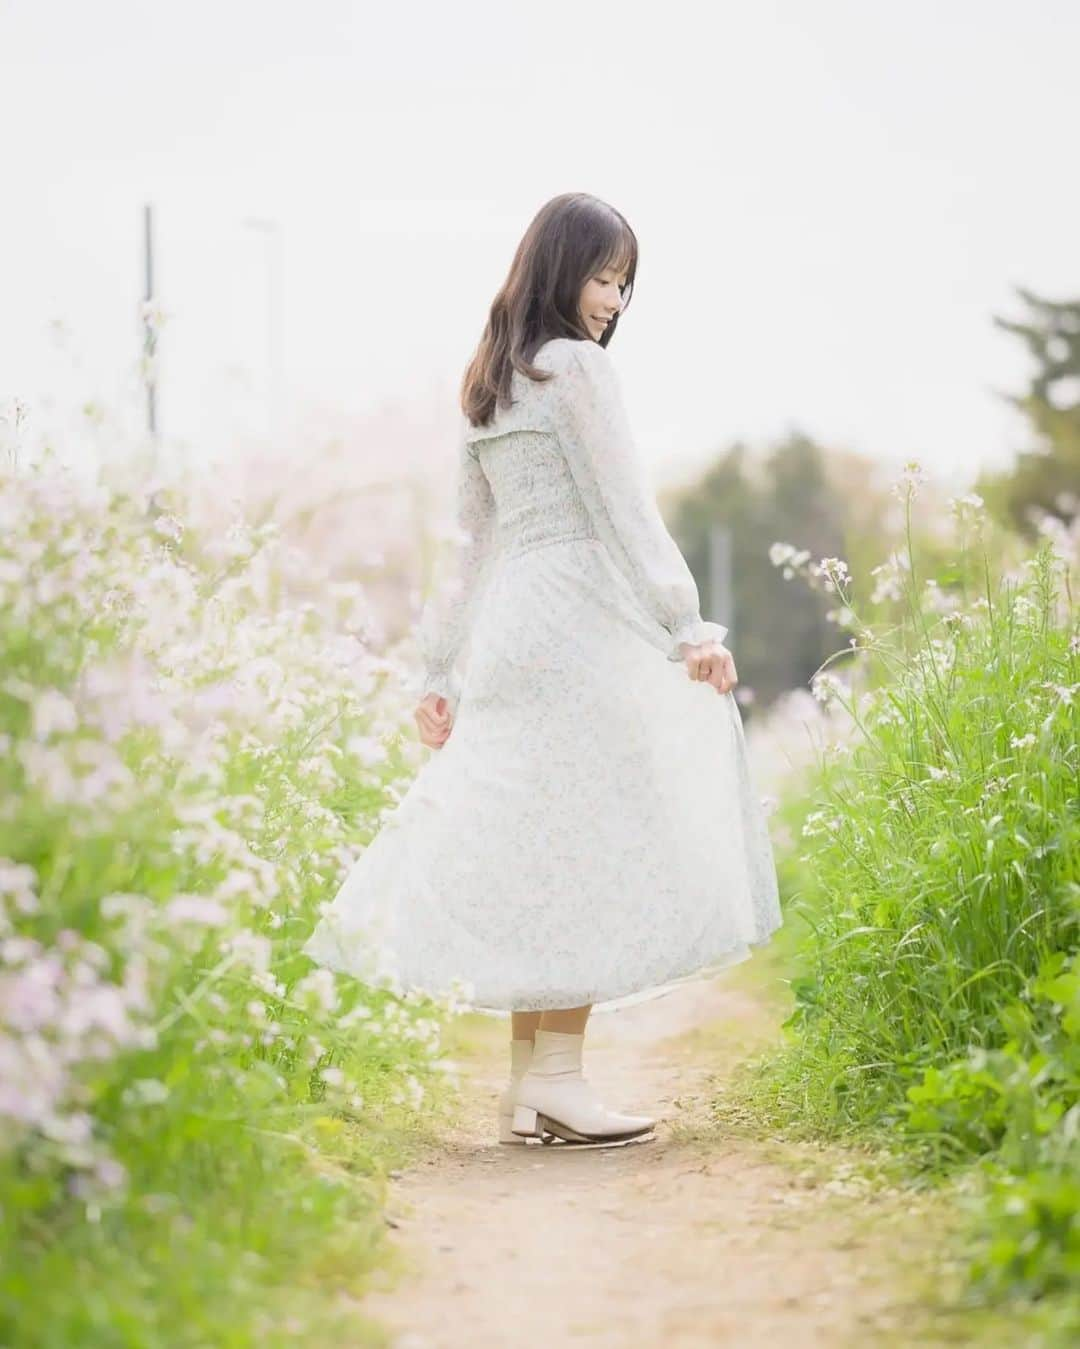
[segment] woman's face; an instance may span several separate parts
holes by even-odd
[[[599,340],[608,327],[608,321],[619,313],[622,307],[622,292],[626,284],[626,271],[616,272],[612,267],[606,267],[588,279],[582,289],[579,302],[580,315],[587,329],[595,340]]]

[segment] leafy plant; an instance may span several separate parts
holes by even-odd
[[[992,535],[978,496],[954,499],[955,549],[937,575],[926,577],[911,545],[911,511],[923,474],[912,464],[896,488],[905,505],[907,545],[875,569],[875,623],[856,612],[846,565],[835,557],[817,561],[787,543],[774,545],[773,562],[837,598],[836,620],[852,633],[842,675],[823,667],[812,683],[818,697],[847,711],[854,735],[820,755],[806,800],[783,802],[782,811],[802,814],[798,838],[780,863],[800,927],[786,1047],[768,1063],[754,1090],[777,1122],[825,1133],[886,1132],[917,1166],[941,1171],[977,1161],[985,1167],[989,1241],[972,1270],[984,1283],[1042,1293],[1063,1289],[1077,1270],[1077,1127],[1080,1122],[1080,734],[1080,644],[1066,548],[1059,528],[1015,566],[1015,540]]]

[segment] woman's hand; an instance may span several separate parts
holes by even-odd
[[[731,652],[720,642],[711,641],[699,644],[681,643],[680,647],[690,679],[710,683],[722,694],[731,691],[739,682]]]
[[[431,693],[423,698],[414,713],[422,743],[434,749],[441,748],[450,734],[453,723],[453,715],[450,710],[447,698],[442,695]]]

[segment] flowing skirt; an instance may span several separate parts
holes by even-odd
[[[776,873],[763,809],[751,777],[740,713],[733,695],[689,678],[683,663],[667,659],[671,637],[643,608],[600,541],[582,538],[548,542],[500,555],[476,606],[455,720],[448,741],[424,763],[397,806],[354,865],[303,949],[318,963],[378,986],[418,992],[496,1015],[594,1004],[595,1010],[615,1010],[744,960],[781,925]]]

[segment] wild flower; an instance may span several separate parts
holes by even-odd
[[[298,981],[293,990],[294,996],[303,1004],[309,1002],[316,1006],[324,1013],[330,1013],[336,1010],[338,1003],[338,995],[335,977],[331,971],[325,968],[318,967]]]
[[[851,692],[850,685],[825,670],[816,674],[811,681],[811,690],[815,699],[824,704],[834,701],[844,701],[850,698]]]
[[[875,606],[886,600],[900,600],[904,594],[902,572],[910,572],[910,559],[904,551],[894,551],[886,561],[872,568],[870,574],[878,579],[870,598],[870,603]]]
[[[809,811],[804,820],[801,831],[802,836],[808,838],[815,837],[822,834],[833,833],[842,827],[842,821],[839,815],[830,815],[822,810]]]
[[[947,502],[947,507],[959,523],[981,523],[985,515],[985,503],[981,496],[974,492],[955,497],[950,497]]]
[[[921,486],[925,484],[929,479],[928,475],[920,462],[914,459],[906,462],[899,477],[890,487],[891,494],[901,500],[910,501],[916,497]]]
[[[804,549],[797,549],[791,544],[776,542],[769,547],[768,554],[772,565],[782,568],[783,579],[790,579],[805,567],[811,555],[809,551]]]
[[[822,578],[824,588],[828,591],[835,591],[849,584],[851,579],[846,563],[840,559],[832,557],[822,558],[818,563],[811,565],[810,570],[811,575]]]
[[[3,933],[6,921],[4,914],[5,908],[4,899],[19,913],[32,914],[40,912],[40,900],[37,893],[37,874],[33,867],[0,857],[0,933]]]
[[[1071,707],[1074,697],[1080,690],[1080,683],[1065,686],[1057,684],[1051,681],[1042,682],[1041,686],[1055,693],[1059,702],[1065,706]]]
[[[1075,515],[1067,522],[1054,513],[1033,508],[1029,513],[1033,524],[1040,535],[1048,544],[1056,561],[1067,563],[1076,558],[1080,549],[1080,514]]]
[[[127,1108],[159,1105],[167,1102],[171,1094],[169,1087],[158,1079],[139,1078],[133,1081],[122,1092],[122,1102]]]
[[[213,897],[196,895],[177,895],[164,906],[164,913],[167,920],[172,923],[188,923],[209,927],[222,927],[229,921],[230,914],[228,908]]]
[[[40,691],[33,700],[32,717],[32,733],[35,739],[46,741],[57,735],[75,732],[79,723],[78,714],[72,701],[57,690],[48,688]]]

